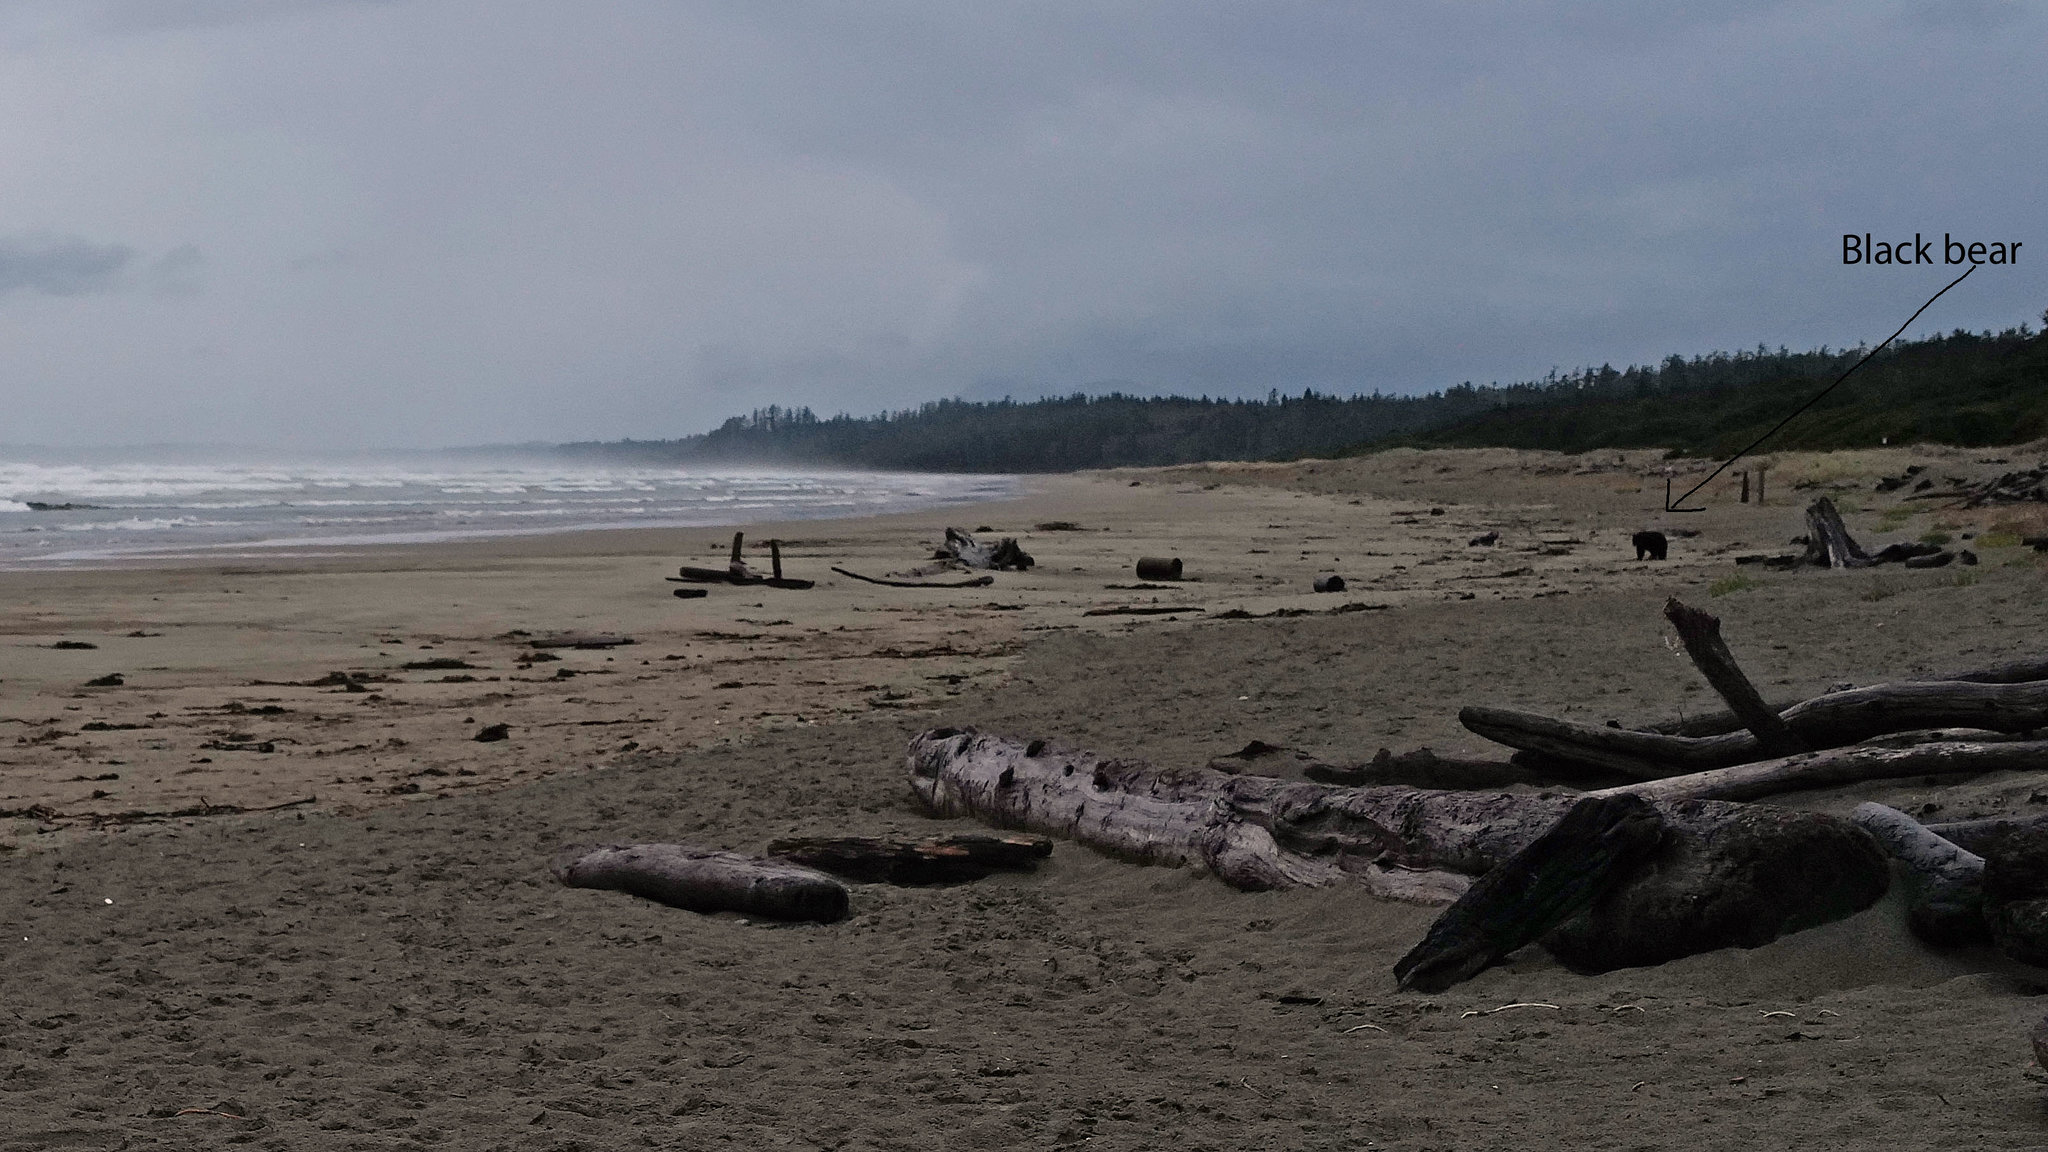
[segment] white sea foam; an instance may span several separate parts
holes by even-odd
[[[540,457],[491,461],[418,457],[277,463],[62,459],[0,459],[0,567],[101,564],[284,547],[419,543],[612,527],[709,526],[748,520],[844,517],[999,498],[1015,490],[1015,477],[756,469],[725,470],[607,467]]]

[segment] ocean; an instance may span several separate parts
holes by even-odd
[[[286,548],[424,543],[612,528],[695,527],[766,521],[856,517],[1003,498],[1018,490],[1013,476],[854,472],[773,467],[721,468],[616,467],[539,457],[476,457],[469,454],[337,457],[239,462],[94,453],[0,452],[0,568],[97,567],[169,559],[258,557]]]

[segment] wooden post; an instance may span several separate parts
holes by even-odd
[[[742,556],[744,535],[743,531],[735,531],[731,547],[730,564],[736,566],[742,564],[743,560]]]
[[[783,576],[779,540],[771,539],[769,543],[771,553],[772,571],[773,578],[780,580]]]
[[[1751,489],[1749,472],[1745,470],[1739,474],[1741,481],[1741,488],[1739,502],[1745,504],[1750,502]]]
[[[1759,465],[1756,469],[1756,504],[1761,507],[1765,502],[1765,477],[1768,467]]]

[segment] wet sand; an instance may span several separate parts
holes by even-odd
[[[451,1148],[1332,1148],[2040,1146],[2048,1116],[2024,1039],[2048,979],[1989,954],[1934,952],[1912,941],[1894,904],[1766,946],[1589,978],[1565,972],[1535,948],[1441,997],[1397,993],[1388,970],[1434,915],[1342,890],[1246,895],[1184,870],[1135,868],[1062,844],[1041,872],[943,888],[855,887],[854,917],[838,926],[777,927],[556,886],[545,864],[564,842],[646,838],[752,851],[780,834],[929,832],[903,788],[903,744],[923,727],[965,724],[1193,764],[1257,739],[1345,756],[1418,746],[1485,753],[1455,722],[1458,705],[1484,701],[1626,723],[1714,707],[1657,615],[1667,594],[1709,607],[1766,692],[1804,693],[2039,652],[2048,579],[2030,550],[1988,546],[1970,571],[1752,574],[1733,555],[1789,549],[1807,498],[1832,483],[1866,542],[1987,530],[2012,510],[1886,516],[1869,483],[1902,467],[1903,453],[1780,462],[1772,503],[1667,517],[1654,458],[1403,452],[1362,461],[1051,477],[1024,500],[950,513],[958,525],[1018,536],[1039,566],[980,590],[897,591],[831,576],[832,563],[874,575],[919,564],[947,514],[747,528],[750,541],[781,535],[789,573],[822,580],[808,593],[729,588],[679,602],[662,575],[722,560],[727,532],[611,533],[210,569],[3,574],[2,720],[0,899],[0,1147]],[[2008,774],[1937,787],[1910,780],[1786,799],[1835,810],[1867,797],[1953,817],[2040,809],[2034,777]],[[533,632],[623,632],[637,643],[524,666]],[[1196,580],[1164,589],[1119,589],[1138,555],[1180,555]],[[1657,523],[1694,530],[1662,565],[1635,562],[1628,533]],[[378,675],[359,692],[299,685],[337,670]],[[196,806],[252,808],[312,797],[279,812],[151,817]],[[1115,606],[1185,606],[1175,615],[1084,616]],[[1305,590],[1325,571],[1351,583],[1335,596]],[[1970,454],[1921,453],[1938,467],[1978,467]],[[403,669],[439,657],[477,669]]]

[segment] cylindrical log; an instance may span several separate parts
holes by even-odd
[[[1315,578],[1312,584],[1313,590],[1318,593],[1330,593],[1346,591],[1346,583],[1340,575],[1332,574]]]
[[[1891,854],[1909,867],[1914,880],[1908,915],[1909,928],[1929,942],[1946,946],[1985,942],[1989,935],[1983,912],[1984,858],[1955,845],[1900,811],[1881,804],[1867,802],[1858,806],[1851,818],[1878,838]]]
[[[1136,573],[1139,578],[1147,580],[1177,581],[1183,577],[1183,561],[1179,558],[1144,557],[1136,563]]]
[[[699,912],[733,911],[780,920],[831,922],[846,918],[849,906],[847,889],[831,876],[792,864],[679,844],[576,846],[558,854],[551,871],[567,886],[624,891],[671,906]]]
[[[1696,800],[1747,801],[1793,791],[1904,776],[1979,774],[1994,771],[2039,771],[2048,767],[2048,741],[1977,743],[1945,741],[1902,747],[1862,746],[1833,749],[1642,782],[1601,790],[1592,795],[1632,794],[1659,801]]]
[[[1806,750],[1802,741],[1794,734],[1777,712],[1769,707],[1741,669],[1720,633],[1719,618],[1684,604],[1675,598],[1668,599],[1663,613],[1673,625],[1695,666],[1757,739],[1762,750],[1773,757],[1787,755]],[[1747,476],[1745,472],[1745,499],[1747,494]]]

